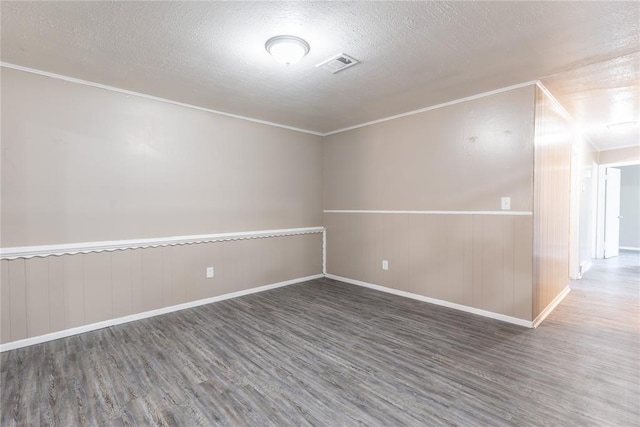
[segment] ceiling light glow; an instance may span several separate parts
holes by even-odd
[[[265,49],[279,62],[287,66],[297,63],[299,61],[309,52],[310,48],[309,44],[301,38],[294,36],[282,35],[280,36],[272,37],[265,43]]]

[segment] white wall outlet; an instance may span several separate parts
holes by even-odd
[[[206,278],[213,278],[214,276],[214,267],[207,267],[206,272]]]
[[[383,270],[387,270],[389,269],[389,265],[388,260],[382,260],[382,268]]]
[[[502,197],[501,200],[501,209],[504,210],[510,210],[511,208],[511,198],[509,197]]]

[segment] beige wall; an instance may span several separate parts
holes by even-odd
[[[513,211],[532,211],[533,162],[533,86],[502,93],[326,137],[324,144],[324,209],[333,210],[500,210],[500,196],[511,196]]]
[[[321,137],[218,115],[185,107],[68,82],[1,67],[2,77],[2,192],[2,247],[54,244],[315,226],[322,225],[322,206]]]
[[[580,193],[579,222],[578,226],[579,232],[579,259],[580,265],[589,265],[595,250],[595,217],[597,193],[597,166],[593,166],[597,161],[598,153],[591,144],[582,142],[582,149],[579,157],[580,161],[580,180],[581,186],[577,189]]]
[[[533,295],[533,317],[537,317],[569,283],[569,242],[570,236],[569,223],[570,217],[571,155],[573,136],[571,124],[563,116],[550,99],[540,89],[536,88],[535,142],[534,205],[534,222],[533,256],[534,268]]]
[[[2,68],[2,247],[7,247],[315,226],[324,224],[327,229],[327,265],[328,273],[531,321],[558,293],[567,273],[569,197],[564,191],[570,157],[563,142],[557,147],[549,142],[564,125],[537,87],[529,86],[322,138],[137,97]],[[317,234],[5,261],[1,261],[2,343],[268,284],[322,273],[322,238]],[[475,214],[321,213],[327,210],[468,211]],[[534,215],[495,215],[502,196],[511,196],[511,209]],[[204,269],[214,264],[216,278],[204,279]],[[389,260],[389,271],[381,270],[381,260]],[[559,221],[548,219],[552,212],[561,212]]]
[[[231,118],[180,106],[0,67],[2,101],[1,218],[1,247],[43,245],[305,227],[322,225],[322,140],[317,136]],[[3,343],[255,287],[322,273],[322,237],[318,234],[226,242],[1,261],[1,339]],[[215,278],[205,279],[206,266],[215,266]]]
[[[325,225],[328,231],[328,248],[327,255],[328,273],[390,288],[526,320],[531,320],[532,258],[532,220],[530,216],[450,215],[386,214],[326,214]],[[380,264],[383,259],[389,261],[389,271],[383,271]]]
[[[533,207],[533,157],[534,89],[530,86],[330,136],[324,139],[325,210],[410,210],[499,211],[501,196],[511,196],[513,211],[531,211]],[[532,218],[528,216],[389,214],[354,213],[324,213],[327,232],[327,267],[328,273],[532,321]],[[383,259],[389,260],[389,271],[383,271],[380,264]]]
[[[322,273],[322,234],[302,235],[220,242],[107,252],[0,261],[2,303],[0,341],[6,343],[94,323],[270,284],[316,275]],[[207,266],[215,266],[215,276],[209,280],[204,273]]]
[[[630,147],[600,151],[598,154],[598,163],[604,165],[608,164],[625,163],[636,163],[640,162],[640,146],[634,146]]]
[[[571,165],[571,186],[570,253],[570,278],[579,279],[584,271],[590,267],[595,248],[595,215],[597,192],[597,161],[598,153],[593,146],[586,138],[578,137],[573,141]]]

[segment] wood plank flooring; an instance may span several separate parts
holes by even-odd
[[[617,259],[597,262],[561,304],[536,331],[327,279],[322,279],[187,310],[3,353],[1,357],[1,426],[74,425],[204,425],[319,425],[342,426],[358,425],[565,426],[640,426],[640,341],[639,337],[640,255],[624,253]]]

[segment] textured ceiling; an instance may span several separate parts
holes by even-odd
[[[543,78],[542,82],[554,95],[574,118],[577,124],[590,139],[598,150],[603,150],[636,145],[640,145],[640,126],[609,129],[608,124],[633,121],[640,121],[640,51],[632,54],[603,61],[576,68],[559,74]]]
[[[552,75],[557,81],[562,72],[640,51],[640,2],[171,2],[1,2],[1,59],[5,62],[162,97],[194,105],[324,133],[467,96]],[[264,50],[264,41],[277,34],[292,34],[305,38],[312,47],[309,55],[289,69],[275,62]],[[314,66],[340,51],[349,54],[363,63],[334,75]],[[589,86],[588,76],[582,80]]]

